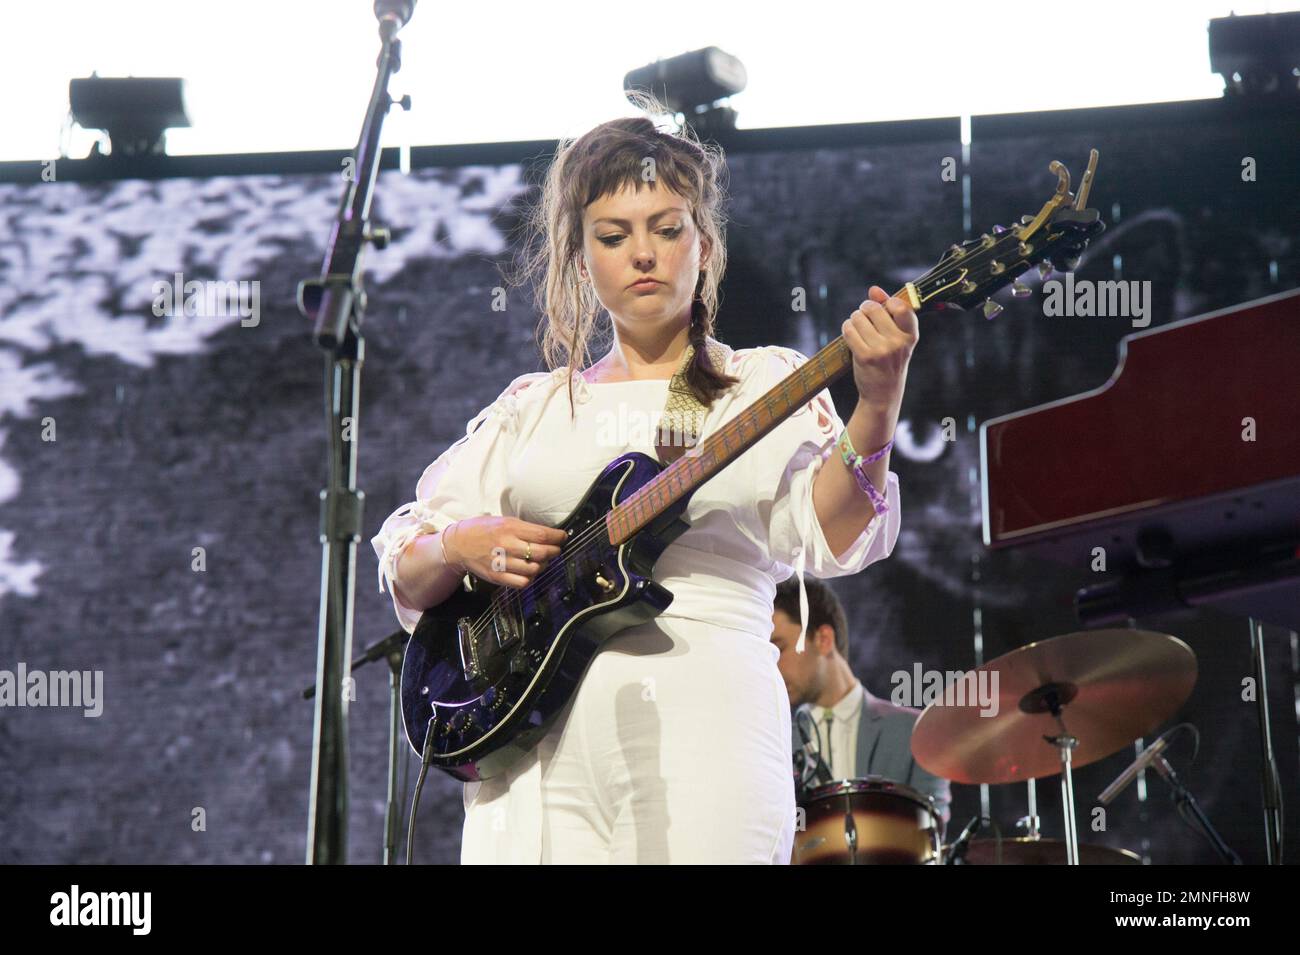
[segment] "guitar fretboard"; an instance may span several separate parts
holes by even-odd
[[[688,450],[666,469],[612,509],[605,518],[610,543],[615,546],[623,543],[716,474],[852,367],[852,353],[842,336],[828,345],[715,433]]]

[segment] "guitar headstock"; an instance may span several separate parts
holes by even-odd
[[[1072,271],[1088,242],[1105,228],[1097,210],[1086,207],[1099,153],[1093,149],[1077,195],[1070,192],[1070,174],[1063,164],[1054,160],[1048,168],[1059,177],[1056,191],[1035,216],[1025,215],[1020,223],[1007,228],[998,225],[980,237],[952,247],[935,267],[909,285],[919,310],[949,307],[965,309],[984,301],[984,314],[990,319],[1003,309],[989,298],[994,292],[1014,283],[1013,295],[1031,295],[1031,290],[1016,280],[1027,270],[1037,265],[1044,279],[1053,270]]]

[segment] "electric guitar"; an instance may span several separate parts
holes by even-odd
[[[656,617],[670,605],[674,595],[652,579],[654,565],[667,546],[690,526],[682,516],[695,490],[852,367],[852,352],[840,336],[731,421],[667,466],[640,451],[624,454],[607,465],[560,527],[568,537],[560,554],[523,588],[504,587],[468,577],[469,585],[423,613],[406,649],[401,680],[401,704],[407,741],[425,762],[467,782],[501,774],[535,745],[576,690],[592,657],[612,634]],[[1069,173],[1059,161],[1049,166],[1058,177],[1057,189],[1036,216],[1024,216],[1019,224],[950,247],[936,266],[897,293],[917,312],[946,308],[969,309],[984,299],[987,318],[1002,310],[988,297],[1030,268],[1072,270],[1088,241],[1105,227],[1095,209],[1085,208],[1098,154],[1093,150],[1077,195],[1071,194]]]

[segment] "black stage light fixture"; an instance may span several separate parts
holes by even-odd
[[[713,45],[641,67],[625,74],[624,91],[642,90],[650,92],[676,113],[680,113],[701,136],[715,136],[735,129],[736,110],[717,102],[743,90],[747,83],[747,74],[740,60]]]
[[[106,78],[92,77],[71,79],[69,86],[69,100],[73,120],[84,128],[104,130],[108,133],[113,156],[157,156],[165,154],[166,129],[191,126],[184,106],[182,78]],[[100,154],[97,143],[92,156]]]
[[[1226,94],[1251,96],[1270,95],[1295,95],[1300,89],[1300,12],[1227,17],[1212,19],[1209,23],[1209,49],[1211,70],[1224,76]]]

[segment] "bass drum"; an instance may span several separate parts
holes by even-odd
[[[795,836],[792,865],[843,864],[849,865],[938,864],[941,860],[941,837],[938,814],[931,798],[906,786],[878,777],[865,777],[834,782],[810,789],[800,804]]]

